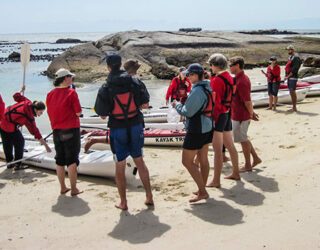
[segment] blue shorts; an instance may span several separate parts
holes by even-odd
[[[295,91],[296,89],[296,87],[298,79],[296,78],[289,78],[287,82],[288,88],[290,91]]]
[[[128,128],[110,128],[110,143],[111,149],[115,157],[116,162],[125,160],[129,155],[133,158],[137,158],[142,156],[142,150],[144,143],[144,137],[143,124],[138,124],[132,126]]]
[[[275,82],[273,83],[269,82],[268,85],[268,93],[269,97],[271,95],[277,97],[280,85],[280,83],[279,82]]]

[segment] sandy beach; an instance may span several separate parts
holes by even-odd
[[[318,200],[320,189],[319,179],[320,175],[319,139],[320,133],[320,98],[309,98],[298,105],[299,113],[288,113],[289,106],[280,106],[276,112],[259,109],[260,121],[251,123],[249,134],[263,161],[253,172],[242,174],[242,182],[222,180],[222,189],[209,189],[210,199],[197,205],[190,205],[187,200],[196,187],[190,176],[181,164],[181,150],[177,148],[145,148],[146,162],[150,171],[156,207],[149,211],[144,205],[144,190],[139,185],[128,186],[128,212],[122,212],[113,207],[118,200],[118,193],[113,180],[85,177],[80,177],[78,186],[85,192],[78,197],[67,195],[59,195],[59,184],[54,172],[32,168],[12,174],[11,171],[1,168],[0,173],[0,222],[1,228],[0,249],[165,249],[315,249],[320,249],[320,206]],[[224,174],[231,172],[230,165],[226,163],[223,170]],[[213,153],[212,149],[209,153],[211,166],[210,178],[212,174]],[[243,156],[240,152],[240,161],[243,165]],[[238,144],[237,149],[241,152]]]

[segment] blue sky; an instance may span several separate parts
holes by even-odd
[[[120,31],[133,29],[146,30],[176,30],[181,27],[201,27],[208,30],[232,30],[276,28],[281,29],[320,29],[320,0],[292,0],[288,1],[274,0],[263,1],[255,0],[228,0],[210,0],[160,0],[156,1],[150,0],[120,0],[116,1],[88,0],[0,0],[1,20],[0,33],[13,33],[78,32]]]

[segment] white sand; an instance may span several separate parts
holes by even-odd
[[[320,99],[310,98],[298,106],[300,113],[287,113],[288,106],[279,107],[279,112],[259,110],[261,122],[252,122],[249,133],[263,161],[252,173],[242,174],[242,182],[222,180],[222,189],[209,189],[210,199],[198,205],[189,205],[188,200],[192,191],[196,190],[196,186],[181,163],[181,149],[145,148],[146,161],[151,173],[156,206],[154,210],[146,210],[144,204],[144,193],[142,188],[129,187],[128,196],[129,212],[121,212],[113,206],[118,200],[117,190],[112,180],[84,177],[80,177],[79,187],[86,191],[77,198],[59,195],[58,181],[54,173],[35,169],[30,169],[13,174],[5,169],[0,169],[0,249],[185,249],[320,249],[320,205],[319,201],[320,185],[320,159],[319,154],[320,118],[319,113]],[[225,164],[224,173],[230,173],[230,164]],[[213,154],[210,150],[210,163],[213,163]],[[243,156],[240,152],[240,159],[243,164]],[[210,179],[213,172],[211,168]]]

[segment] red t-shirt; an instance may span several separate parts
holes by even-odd
[[[17,103],[11,106],[7,107],[4,113],[6,113],[14,107],[16,107],[16,111],[22,114],[16,114],[12,113],[11,118],[14,123],[10,121],[10,120],[9,116],[5,115],[0,125],[1,129],[6,132],[9,133],[16,131],[17,127],[17,125],[21,126],[25,125],[30,133],[31,134],[37,139],[41,139],[42,137],[38,128],[37,127],[34,119],[36,115],[32,107],[32,102],[27,98],[23,96],[19,93],[15,93],[13,97],[14,99]]]
[[[47,95],[46,103],[47,105],[47,110],[51,125],[52,129],[63,129],[80,128],[80,119],[76,114],[82,111],[79,100],[78,96],[75,90],[67,87],[68,88],[56,88],[51,91]]]
[[[225,93],[226,90],[225,83],[220,77],[216,76],[214,76],[213,78],[212,76],[210,83],[213,93],[215,105],[214,108],[214,112],[213,116],[216,123],[217,122],[219,117],[221,114],[229,112],[230,109],[224,105],[222,103]],[[219,74],[223,77],[231,83],[229,84],[233,84],[233,79],[231,75],[226,71]]]
[[[244,70],[236,75],[236,90],[235,95],[232,100],[231,111],[231,119],[235,121],[243,121],[250,120],[250,114],[248,110],[247,110],[245,106],[245,102],[250,101],[251,101],[251,83],[247,75],[245,75]]]
[[[6,103],[4,103],[2,98],[0,94],[0,123],[4,116],[5,104]]]
[[[268,82],[272,83],[276,82],[280,82],[281,80],[281,75],[280,77],[281,71],[280,67],[279,65],[275,65],[272,70],[272,68],[270,64],[267,69],[267,76]]]
[[[187,92],[188,94],[191,90],[191,87],[192,85],[189,79],[188,78],[184,78],[184,80],[181,80],[179,76],[175,77],[174,77],[171,83],[168,88],[166,95],[166,100],[168,101],[170,97],[174,99],[178,99],[182,98],[187,97]],[[181,93],[182,96],[178,93],[180,84],[185,84],[186,86],[186,93]]]

